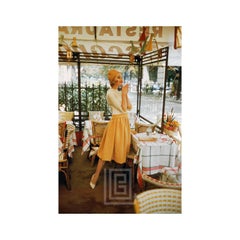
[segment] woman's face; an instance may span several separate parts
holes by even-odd
[[[117,87],[123,84],[122,74],[121,76],[120,72],[116,77],[115,80],[115,85],[113,86]]]

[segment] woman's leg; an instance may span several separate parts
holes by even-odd
[[[90,183],[90,186],[94,189],[97,182],[102,169],[105,162],[104,160],[103,162],[103,160],[99,158],[96,170],[94,174],[92,175]]]

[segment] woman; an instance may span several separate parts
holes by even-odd
[[[90,188],[94,189],[105,161],[109,161],[113,160],[117,163],[122,164],[126,162],[126,158],[130,148],[131,135],[130,134],[130,126],[127,111],[132,109],[131,103],[128,97],[128,84],[123,85],[123,81],[121,73],[118,71],[113,69],[108,72],[108,79],[110,83],[111,88],[107,92],[107,101],[112,111],[112,117],[107,126],[104,133],[98,152],[99,161],[95,172],[92,176],[90,182]]]

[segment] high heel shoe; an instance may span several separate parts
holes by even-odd
[[[93,185],[92,180],[94,176],[94,174],[93,174],[90,181],[90,186],[93,190],[95,188],[96,184],[94,184]]]

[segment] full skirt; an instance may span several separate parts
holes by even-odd
[[[104,161],[109,161],[113,160],[117,163],[122,164],[126,162],[126,159],[130,149],[131,140],[130,127],[128,116],[128,114],[114,114],[116,115],[112,115],[112,117],[107,126],[104,132],[98,151],[98,157]]]

